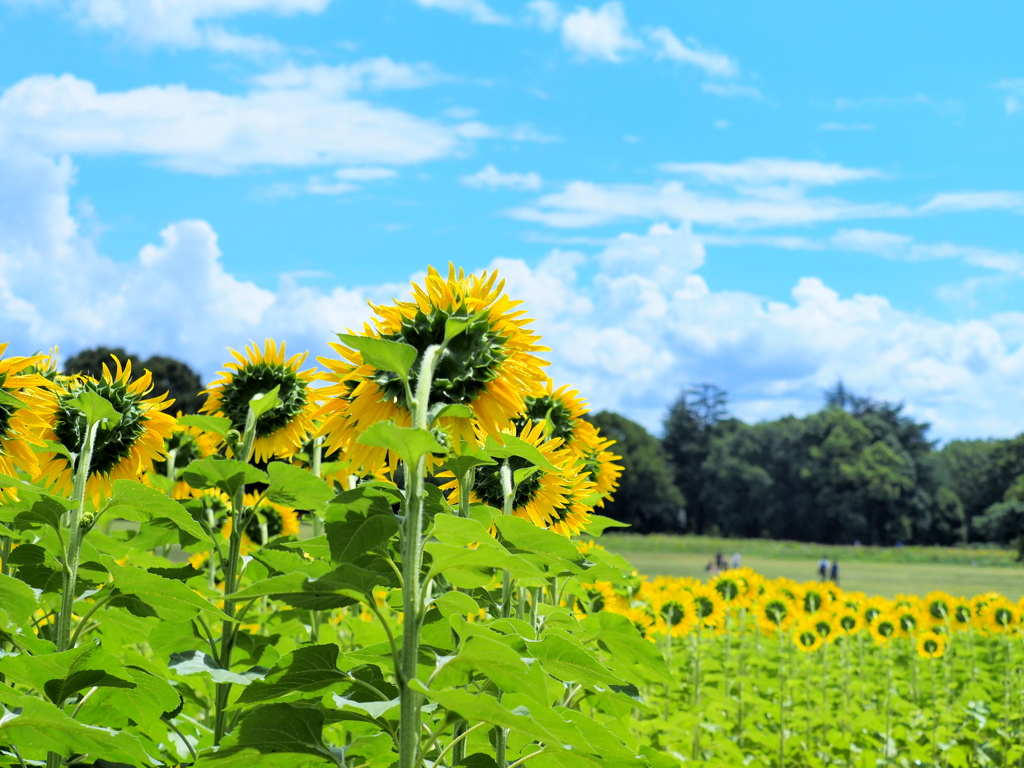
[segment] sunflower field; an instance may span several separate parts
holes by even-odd
[[[207,390],[201,415],[173,417],[173,403],[152,388],[151,376],[113,358],[99,378],[59,375],[54,355],[8,356],[0,345],[0,766],[118,766],[444,768],[670,768],[692,762],[726,766],[1024,765],[1018,734],[1022,719],[1020,606],[993,594],[967,600],[939,594],[882,601],[820,585],[765,581],[741,568],[705,582],[642,578],[594,539],[615,522],[599,514],[622,474],[611,444],[587,419],[584,398],[545,375],[542,343],[495,273],[470,276],[451,267],[445,276],[432,269],[407,299],[376,307],[362,332],[341,334],[317,368],[271,339],[236,352]]]

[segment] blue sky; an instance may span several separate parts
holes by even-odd
[[[556,381],[578,385],[596,406],[622,411],[654,429],[684,386],[709,380],[729,389],[734,413],[750,420],[815,410],[825,388],[841,377],[856,391],[905,402],[910,413],[933,423],[935,438],[1017,434],[1024,428],[1021,215],[1024,211],[1024,63],[1017,34],[1024,12],[1009,4],[867,3],[838,7],[806,2],[722,3],[433,0],[0,0],[0,317],[13,353],[59,345],[64,354],[99,342],[182,357],[211,376],[230,347],[272,335],[321,355],[332,332],[364,321],[366,300],[388,300],[429,264],[500,269],[546,335]]]

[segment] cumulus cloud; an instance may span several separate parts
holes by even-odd
[[[701,91],[725,98],[747,98],[758,101],[764,98],[760,90],[755,86],[732,83],[708,82],[701,85]]]
[[[332,0],[173,0],[75,0],[71,5],[72,14],[84,25],[122,33],[131,41],[145,45],[166,45],[185,48],[205,47],[229,53],[259,54],[277,51],[281,48],[276,41],[258,36],[244,36],[231,33],[215,22],[243,14],[268,13],[280,16],[322,13]]]
[[[497,259],[487,266],[499,268],[511,295],[522,300],[551,351],[551,372],[557,381],[575,385],[599,408],[614,409],[657,429],[666,409],[682,388],[696,381],[715,381],[729,390],[735,413],[749,420],[811,411],[821,406],[821,391],[841,378],[854,390],[907,403],[913,416],[934,422],[939,437],[1013,434],[1024,424],[1024,403],[1017,392],[1024,367],[1024,313],[1008,313],[985,320],[951,323],[902,312],[878,295],[842,296],[815,277],[798,279],[787,301],[772,301],[748,292],[712,290],[699,274],[708,256],[704,241],[687,227],[655,223],[645,231],[625,233],[605,241],[595,253],[555,250],[534,265],[518,259]],[[26,156],[0,158],[0,316],[12,353],[26,353],[60,343],[65,354],[101,343],[120,345],[144,355],[163,353],[184,359],[210,377],[226,358],[225,349],[270,336],[286,341],[291,349],[323,353],[333,332],[359,326],[367,316],[366,300],[383,301],[407,293],[404,285],[306,288],[296,276],[282,275],[276,286],[262,286],[238,277],[226,267],[214,230],[206,221],[188,220],[171,223],[130,262],[117,262],[97,252],[72,215],[68,190],[75,176],[69,160]],[[870,234],[847,235],[849,242],[872,243]],[[873,243],[901,245],[876,235]]]
[[[584,7],[579,7],[563,19],[561,29],[563,46],[583,58],[594,58],[612,62],[620,62],[624,55],[643,48],[643,43],[630,34],[624,9],[620,2],[607,2],[596,10]]]
[[[561,12],[557,4],[549,0],[532,0],[526,4],[527,13],[531,20],[535,23],[545,32],[551,32],[558,28],[561,18]]]
[[[514,208],[508,213],[515,218],[542,223],[552,227],[573,228],[601,225],[625,219],[686,221],[725,227],[779,227],[850,219],[904,216],[909,213],[905,208],[889,203],[858,203],[836,198],[808,196],[800,186],[755,186],[721,194],[711,194],[689,188],[678,182],[648,185],[632,184],[600,184],[584,181],[574,181],[565,185],[562,190],[543,196],[531,205]]]
[[[936,195],[921,207],[921,211],[925,213],[939,212],[943,213],[952,212],[968,212],[984,210],[1004,210],[1024,213],[1024,192],[1016,191],[992,191],[945,193]]]
[[[535,172],[521,173],[502,173],[494,164],[490,164],[474,174],[463,176],[460,180],[463,185],[476,188],[495,189],[535,190],[540,189],[543,183],[540,175]]]
[[[478,23],[491,24],[506,24],[510,21],[504,16],[496,12],[482,0],[414,0],[416,4],[424,8],[437,9],[465,15]]]
[[[1016,251],[1004,251],[947,242],[929,243],[920,243],[910,236],[888,232],[862,229],[839,230],[831,239],[832,245],[847,250],[873,253],[887,258],[914,261],[942,259],[959,259],[970,265],[985,269],[1011,274],[1024,275],[1024,254]]]
[[[881,171],[867,168],[850,168],[839,164],[777,158],[753,158],[734,163],[666,163],[659,166],[662,171],[683,175],[698,176],[710,182],[719,184],[760,186],[781,183],[805,186],[830,186],[846,182],[885,177]]]
[[[357,66],[334,78],[290,70],[282,71],[278,79],[265,78],[247,93],[237,95],[193,89],[183,85],[151,86],[124,91],[100,92],[93,83],[73,76],[33,75],[9,87],[0,98],[0,147],[8,152],[132,154],[150,157],[175,170],[209,174],[233,173],[250,166],[292,167],[349,164],[412,164],[447,156],[456,151],[462,137],[458,128],[350,97],[347,93],[359,84],[395,82],[393,62],[382,67],[380,59],[361,68]]]
[[[685,44],[677,38],[669,28],[661,26],[650,31],[649,36],[658,45],[657,57],[694,65],[709,75],[723,77],[732,77],[739,73],[738,64],[729,57],[723,54],[703,49],[696,41],[691,39]]]
[[[1005,92],[1004,101],[1004,106],[1005,112],[1009,115],[1013,115],[1024,111],[1024,79],[1005,79],[1000,81],[996,84],[996,88]]]

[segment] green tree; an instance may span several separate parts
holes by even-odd
[[[618,414],[603,411],[591,416],[590,420],[600,429],[603,435],[618,442],[611,450],[622,456],[623,475],[613,501],[609,502],[603,510],[608,516],[631,525],[634,531],[642,533],[661,532],[677,532],[683,529],[686,517],[684,496],[676,486],[660,440],[651,434],[642,426]]]
[[[112,366],[111,355],[115,356],[124,364],[130,361],[135,371],[149,370],[152,374],[153,392],[157,394],[167,393],[175,401],[170,410],[174,412],[180,411],[186,414],[197,413],[205,398],[199,394],[203,385],[198,374],[186,364],[174,358],[156,355],[145,360],[120,348],[100,346],[83,350],[67,359],[63,370],[67,374],[83,374],[98,378],[102,375],[103,365]]]
[[[688,501],[687,511],[689,527],[695,533],[705,533],[715,522],[709,519],[709,513],[704,504],[704,490],[706,486],[703,466],[710,453],[712,437],[718,424],[727,417],[727,393],[712,383],[701,383],[684,391],[670,410],[664,424],[665,434],[663,445],[671,464],[676,484]]]

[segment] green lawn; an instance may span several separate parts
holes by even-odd
[[[967,595],[988,591],[997,591],[1015,600],[1024,595],[1024,567],[1015,561],[1015,553],[999,550],[975,550],[963,548],[915,547],[892,548],[828,546],[758,540],[726,540],[701,537],[643,536],[629,534],[603,536],[600,543],[610,550],[622,554],[644,575],[706,577],[705,566],[719,549],[729,559],[733,552],[740,552],[743,566],[748,566],[768,577],[787,577],[800,581],[816,579],[816,563],[823,554],[840,562],[840,584],[844,589],[891,597],[898,593],[923,594],[936,589]]]

